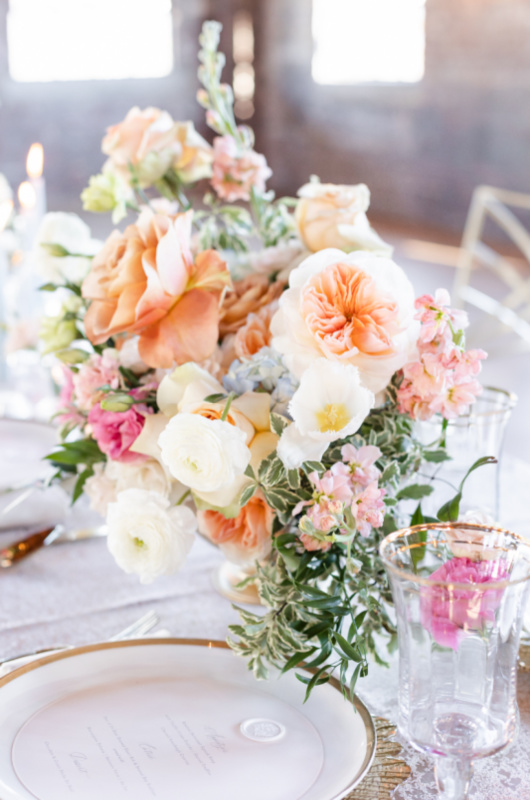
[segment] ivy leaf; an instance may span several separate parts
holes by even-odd
[[[438,463],[443,462],[448,460],[452,460],[452,458],[446,451],[442,449],[437,450],[424,452],[423,457],[425,461],[430,462]]]
[[[489,456],[484,457],[480,458],[471,466],[462,480],[459,487],[460,493],[462,492],[465,483],[472,472],[481,467],[490,464],[497,464],[497,459],[493,457]]]
[[[76,481],[73,492],[71,504],[73,505],[76,501],[82,495],[86,481],[90,477],[95,473],[92,467],[88,467],[80,473]]]
[[[325,471],[325,467],[322,463],[315,461],[307,461],[302,464],[302,468],[308,477],[312,472],[317,472],[319,476]]]
[[[271,430],[280,437],[288,422],[288,420],[284,417],[276,413],[271,412],[270,417]]]
[[[258,484],[254,483],[246,487],[243,491],[241,495],[240,502],[241,507],[245,506],[254,495],[258,488]]]
[[[439,521],[456,521],[459,515],[460,503],[462,499],[462,493],[460,490],[452,499],[447,502],[438,510],[437,515]]]
[[[433,487],[426,484],[412,484],[406,487],[405,487],[398,492],[396,496],[397,500],[406,499],[420,499],[429,496],[433,491]]]
[[[423,544],[418,547],[412,547],[410,554],[414,569],[416,569],[418,564],[424,557],[426,548],[425,544],[427,540],[427,531],[425,530],[417,532],[418,538]],[[423,515],[420,502],[411,518],[411,526],[420,525],[425,522]]]
[[[386,483],[399,476],[399,468],[397,462],[393,461],[384,469],[380,479],[380,483]]]
[[[212,394],[204,398],[204,402],[215,403],[222,402],[220,401],[226,400],[226,395],[222,393],[215,393],[217,394]]]

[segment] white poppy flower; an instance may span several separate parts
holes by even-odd
[[[282,433],[278,449],[278,455],[288,469],[298,468],[305,460],[319,460],[331,442],[351,435],[358,430],[376,402],[373,393],[361,385],[359,370],[352,365],[335,363],[322,358],[316,360],[303,374],[299,386],[289,405],[289,411],[294,423]]]

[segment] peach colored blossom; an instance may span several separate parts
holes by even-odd
[[[419,323],[414,320],[414,295],[412,285],[401,268],[389,259],[369,253],[358,251],[346,254],[336,249],[325,249],[308,257],[289,274],[289,287],[279,298],[279,309],[271,321],[272,346],[283,355],[286,366],[299,379],[318,357],[357,367],[364,386],[375,393],[385,390],[394,373],[417,354],[416,346]]]
[[[256,313],[262,308],[269,305],[273,301],[280,297],[285,286],[283,282],[278,281],[270,282],[266,275],[258,274],[252,274],[240,280],[234,282],[233,291],[226,294],[223,301],[219,325],[221,336],[236,332],[245,325],[249,314]]]
[[[397,304],[390,296],[380,292],[371,276],[352,265],[337,263],[329,266],[320,273],[312,277],[302,292],[301,311],[310,332],[319,342],[323,351],[327,354],[339,357],[355,349],[367,355],[391,355],[394,351],[392,339],[400,330]]]
[[[219,197],[229,202],[233,202],[238,200],[249,201],[252,187],[260,191],[265,191],[265,182],[272,174],[264,156],[249,148],[240,147],[233,136],[223,136],[213,139],[214,153],[212,185]]]
[[[270,553],[272,545],[272,528],[274,517],[274,512],[265,501],[262,496],[258,493],[242,508],[237,517],[230,519],[225,518],[220,512],[210,510],[198,512],[199,530],[211,541],[222,549],[229,559],[237,563],[249,563],[266,558]]]
[[[277,301],[263,307],[258,312],[249,314],[246,323],[240,328],[235,337],[234,345],[236,357],[243,360],[249,359],[262,348],[270,345],[271,341],[270,323],[272,318],[278,307]]]
[[[344,185],[324,184],[314,181],[303,186],[298,192],[300,199],[296,207],[295,218],[301,240],[310,251],[315,252],[331,247],[336,247],[347,252],[355,250],[366,250],[385,255],[392,254],[392,247],[383,241],[371,227],[366,215],[370,200],[370,193],[367,186],[362,184],[348,186]]]
[[[155,368],[170,368],[173,364],[204,360],[214,352],[218,338],[219,312],[219,298],[223,289],[230,284],[230,276],[225,263],[215,250],[202,251],[193,261],[190,246],[192,211],[172,217],[155,213],[149,209],[143,209],[136,223],[127,227],[123,233],[114,231],[93,261],[91,270],[83,284],[83,296],[92,301],[85,317],[85,330],[92,344],[101,344],[117,334],[139,334],[138,352],[148,366]]]
[[[167,171],[174,159],[182,155],[182,147],[177,137],[178,126],[168,113],[157,108],[149,107],[144,110],[134,107],[128,113],[123,121],[108,128],[107,133],[102,142],[102,152],[109,156],[112,163],[118,170],[128,176],[130,165],[134,168],[141,184],[146,185],[161,177]]]

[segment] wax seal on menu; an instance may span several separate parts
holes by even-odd
[[[255,718],[246,720],[240,724],[240,729],[243,735],[249,739],[259,742],[270,742],[275,741],[283,737],[286,731],[285,727],[280,723],[273,720],[262,718]]]

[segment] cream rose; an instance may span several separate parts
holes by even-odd
[[[412,358],[417,337],[418,325],[414,320],[414,289],[402,269],[390,259],[363,252],[345,253],[336,249],[327,249],[308,257],[290,274],[289,289],[282,294],[279,302],[280,308],[271,321],[272,346],[284,355],[285,364],[298,379],[317,357],[357,367],[364,386],[375,393],[385,389],[395,372]]]
[[[139,574],[141,583],[149,583],[159,576],[173,574],[181,567],[193,544],[196,530],[196,518],[192,511],[185,506],[171,507],[169,501],[158,493],[142,489],[128,489],[118,494],[116,502],[110,504],[107,515],[108,533],[107,542],[109,550],[118,564],[125,572]]]
[[[316,252],[329,247],[336,247],[346,252],[357,250],[369,250],[389,257],[392,253],[392,247],[383,241],[371,227],[366,216],[370,201],[370,192],[365,184],[351,185],[322,184],[316,180],[302,186],[298,193],[300,199],[296,208],[295,217],[300,237],[307,248],[311,251]]]

